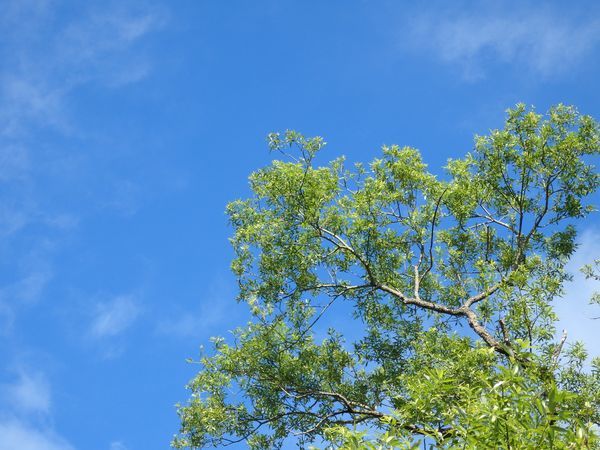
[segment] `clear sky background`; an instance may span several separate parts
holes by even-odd
[[[473,136],[503,125],[505,109],[522,101],[542,111],[559,102],[577,105],[581,112],[600,118],[600,4],[594,1],[546,2],[438,2],[286,0],[102,1],[0,0],[0,450],[164,450],[179,426],[174,404],[187,398],[184,386],[198,368],[185,363],[211,335],[222,334],[245,321],[244,308],[235,304],[235,283],[228,268],[232,254],[227,239],[231,231],[223,213],[226,202],[248,195],[247,174],[271,161],[264,141],[267,132],[294,128],[308,135],[323,135],[329,144],[321,157],[324,161],[345,154],[352,161],[368,161],[378,155],[381,144],[411,145],[421,150],[432,171],[439,174],[448,157],[460,157],[473,148]],[[600,354],[598,334],[590,317],[599,313],[584,307],[592,287],[577,276],[559,310],[570,339],[584,339],[595,354]],[[596,214],[581,227],[581,246],[572,265],[574,269],[600,255],[600,231]]]

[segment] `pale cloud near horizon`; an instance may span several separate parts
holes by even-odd
[[[546,9],[537,5],[529,6],[525,4],[509,9],[492,8],[488,5],[467,13],[462,9],[436,8],[427,14],[420,14],[410,19],[408,36],[403,37],[404,45],[417,50],[424,50],[442,62],[458,67],[465,79],[473,81],[485,77],[491,63],[501,63],[509,69],[516,68],[520,71],[525,70],[546,78],[556,77],[575,69],[600,42],[600,20],[594,14],[576,18],[571,12]]]
[[[600,342],[598,330],[600,326],[600,320],[593,320],[594,317],[600,316],[600,307],[589,303],[593,291],[600,291],[600,282],[596,280],[586,279],[580,270],[583,265],[592,263],[596,259],[600,257],[600,231],[589,229],[581,234],[578,241],[579,247],[571,259],[567,267],[568,271],[573,275],[573,281],[565,284],[565,297],[555,301],[555,310],[559,317],[556,330],[560,333],[563,329],[567,331],[568,343],[580,341],[584,343],[591,357],[600,356]]]
[[[118,335],[124,332],[134,323],[141,313],[141,307],[138,300],[132,295],[120,295],[110,300],[97,304],[96,309],[89,331],[90,337],[97,339],[110,338]]]

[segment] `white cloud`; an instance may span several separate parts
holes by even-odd
[[[119,2],[110,6],[85,6],[72,16],[59,17],[55,3],[43,0],[12,0],[3,5],[3,12],[0,18],[0,52],[3,56],[3,63],[0,69],[0,182],[5,182],[0,200],[0,235],[11,235],[21,230],[27,225],[39,222],[58,213],[44,208],[39,200],[41,192],[40,169],[48,176],[48,169],[58,158],[73,159],[77,156],[57,149],[48,161],[49,151],[36,148],[40,141],[34,138],[38,129],[52,129],[65,136],[81,133],[71,113],[71,101],[76,95],[79,88],[90,85],[104,89],[112,89],[140,81],[152,72],[152,57],[143,45],[145,38],[163,27],[166,20],[166,10],[148,7],[141,8],[133,3]],[[53,222],[43,222],[51,227]]]
[[[96,313],[90,328],[90,336],[94,338],[103,338],[112,337],[122,333],[133,324],[141,312],[138,302],[132,295],[122,295],[115,298],[110,301],[98,304],[96,308]]]
[[[51,430],[49,429],[35,427],[22,421],[15,419],[0,421],[0,450],[75,450],[70,444]]]
[[[8,404],[12,405],[13,411],[25,414],[30,413],[34,413],[49,414],[51,405],[51,395],[50,386],[47,380],[43,374],[39,372],[31,372],[21,371],[16,382],[1,386],[2,397],[6,399]]]
[[[55,8],[39,2],[14,2],[22,5],[4,10],[4,18],[0,22],[0,31],[4,38],[8,58],[0,71],[0,118],[4,119],[0,134],[12,136],[26,133],[31,126],[52,127],[67,131],[70,127],[67,111],[68,96],[78,87],[87,83],[99,83],[106,87],[113,87],[139,81],[150,72],[151,62],[147,54],[136,46],[144,37],[160,29],[164,24],[166,15],[165,11],[146,8],[144,12],[134,12],[126,6],[99,9],[85,8],[83,13],[66,22],[57,20]]]
[[[58,210],[56,199],[51,197],[52,188],[68,183],[72,174],[81,172],[79,166],[90,165],[90,155],[51,144],[37,135],[40,130],[51,130],[61,137],[82,136],[88,130],[80,130],[71,111],[72,100],[76,100],[80,87],[108,90],[140,81],[152,71],[152,56],[144,45],[146,38],[164,25],[166,12],[161,9],[126,1],[99,5],[85,3],[65,15],[57,3],[50,0],[9,0],[3,3],[0,18],[0,53],[3,59],[0,71],[0,237],[3,254],[10,258],[38,249],[47,238],[46,232],[68,232],[79,223],[80,217],[71,211]],[[42,295],[45,286],[52,277],[51,263],[45,255],[47,269],[26,269],[6,277],[0,288],[0,334],[8,334],[12,323],[19,319],[17,305],[34,301]],[[130,213],[134,212],[139,196],[136,189],[126,186],[120,192],[118,207]],[[106,323],[96,322],[94,330],[97,335],[110,334],[119,324],[105,315]],[[44,235],[20,239],[32,227],[43,230]]]
[[[64,66],[78,69],[75,76],[70,74],[65,78],[75,85],[91,81],[97,81],[109,87],[114,87],[138,81],[145,77],[150,71],[151,64],[149,58],[135,46],[147,35],[160,29],[164,24],[164,11],[147,11],[141,14],[120,10],[92,13],[80,21],[72,23],[62,31],[54,60],[61,64],[60,71],[64,71]]]
[[[405,41],[408,45],[427,50],[444,62],[459,66],[466,78],[473,79],[484,77],[487,64],[491,62],[502,62],[508,68],[515,67],[521,72],[524,68],[545,77],[555,76],[574,69],[600,41],[600,21],[596,16],[576,17],[568,11],[546,10],[538,5],[530,6],[523,5],[511,8],[492,8],[488,3],[486,7],[469,11],[438,8],[426,15],[418,15],[410,24],[410,35]]]
[[[109,449],[110,450],[128,450],[128,448],[120,441],[113,441],[115,442],[111,442]]]
[[[64,183],[83,166],[95,164],[94,155],[70,144],[54,143],[74,135],[85,138],[85,133],[93,130],[80,129],[72,109],[82,88],[105,91],[140,81],[152,73],[153,59],[145,39],[164,25],[163,11],[133,2],[83,3],[76,8],[65,8],[53,0],[9,0],[2,3],[0,18],[0,51],[3,61],[0,68],[0,244],[6,268],[0,290],[0,335],[9,333],[22,323],[20,314],[26,305],[32,305],[43,296],[47,285],[54,275],[53,253],[61,246],[61,237],[78,225],[81,216],[59,209],[53,187]],[[42,372],[20,370],[12,383],[0,384],[0,450],[73,450],[72,446],[52,430],[52,398],[50,385]],[[140,313],[138,304],[132,296],[123,296],[97,305],[87,337],[97,339],[114,336],[128,329]],[[40,138],[39,130],[51,131],[52,138]],[[22,349],[16,348],[9,351],[20,353]],[[45,249],[49,241],[54,247]]]
[[[45,375],[41,372],[24,368],[20,368],[15,381],[0,385],[0,450],[75,450],[63,437],[61,437],[47,424],[52,422],[51,411],[52,404],[51,387]]]
[[[600,291],[600,282],[593,280],[586,280],[580,269],[583,265],[591,263],[600,256],[600,232],[592,230],[587,230],[580,235],[578,249],[568,265],[569,272],[573,274],[573,281],[566,284],[565,289],[566,294],[563,299],[558,299],[555,303],[555,310],[560,318],[557,327],[559,331],[565,328],[568,336],[568,342],[582,341],[585,345],[591,356],[600,356],[600,341],[598,331],[600,324],[600,320],[593,320],[593,317],[600,316],[600,307],[596,305],[590,305],[589,301],[594,291]]]

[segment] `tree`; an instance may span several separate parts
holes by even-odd
[[[190,383],[191,400],[178,408],[182,427],[172,443],[176,448],[221,446],[243,441],[252,449],[277,448],[291,435],[302,448],[311,445],[350,448],[414,448],[423,442],[434,448],[598,448],[597,428],[600,423],[600,359],[594,359],[591,370],[584,369],[585,351],[579,343],[563,348],[566,336],[556,343],[552,302],[563,293],[563,284],[569,277],[564,266],[576,248],[576,223],[594,210],[585,199],[597,189],[600,180],[589,160],[600,151],[599,124],[570,107],[558,105],[542,116],[520,104],[508,112],[505,128],[475,139],[474,152],[461,159],[448,161],[444,178],[430,174],[417,149],[384,146],[382,156],[369,164],[347,168],[342,157],[318,168],[313,161],[325,144],[321,138],[306,138],[294,131],[269,135],[269,147],[285,156],[250,176],[253,197],[228,204],[227,211],[235,232],[231,240],[236,256],[231,266],[239,281],[239,301],[249,304],[253,320],[234,332],[233,343],[216,337],[213,352],[200,358],[201,370]],[[353,310],[355,337],[349,339],[331,327],[323,339],[316,339],[315,329],[323,329],[338,303]]]

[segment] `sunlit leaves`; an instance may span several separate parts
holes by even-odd
[[[600,423],[600,365],[596,360],[591,373],[583,370],[584,349],[555,342],[553,299],[562,295],[566,263],[575,250],[576,222],[594,210],[586,201],[600,181],[591,160],[600,150],[598,123],[569,106],[557,105],[544,116],[520,104],[508,111],[505,127],[476,138],[473,152],[460,159],[449,160],[444,173],[431,173],[416,148],[385,146],[379,159],[347,168],[343,157],[319,166],[325,141],[292,131],[269,134],[268,146],[282,158],[250,175],[251,198],[230,203],[227,210],[234,232],[231,241],[236,255],[231,265],[239,284],[238,300],[247,303],[254,319],[234,332],[231,339],[216,339],[213,351],[199,360],[202,369],[189,386],[191,401],[179,408],[182,429],[173,444],[178,447],[220,446],[240,440],[255,449],[279,448],[284,439],[295,435],[300,446],[323,444],[346,448],[414,448],[420,440],[437,448],[596,448],[593,424]],[[339,303],[352,312],[353,321],[325,332]],[[596,269],[588,266],[585,274],[594,278]]]

